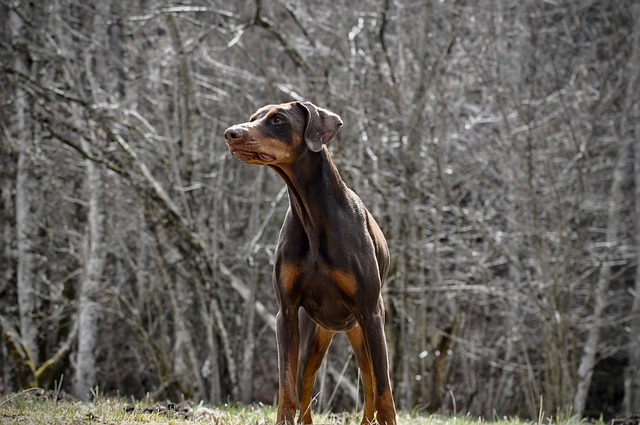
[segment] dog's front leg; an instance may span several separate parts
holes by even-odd
[[[396,425],[396,412],[391,387],[389,375],[388,353],[384,331],[384,309],[381,296],[378,305],[375,311],[371,312],[365,312],[361,324],[367,349],[370,356],[373,375],[374,393],[374,407],[376,411],[376,416],[377,422],[381,425]]]
[[[298,316],[298,307],[293,307],[282,306],[276,318],[276,333],[278,349],[279,381],[279,386],[277,420],[277,424],[293,424],[296,410],[296,382],[298,362],[300,338]]]

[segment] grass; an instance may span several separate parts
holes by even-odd
[[[209,407],[185,402],[180,404],[164,403],[155,404],[116,398],[99,397],[93,402],[84,402],[73,400],[57,399],[39,390],[35,390],[28,393],[13,394],[0,400],[0,424],[50,425],[58,424],[198,424],[234,425],[247,424],[257,425],[273,423],[276,413],[272,408],[246,407]]]
[[[50,425],[57,424],[172,424],[259,425],[274,424],[276,415],[275,408],[266,406],[221,406],[215,407],[186,402],[178,404],[166,403],[154,403],[98,396],[94,402],[82,402],[62,397],[57,393],[34,389],[6,396],[0,399],[0,424]],[[536,423],[514,419],[506,419],[489,422],[483,419],[466,417],[447,417],[435,415],[423,415],[415,413],[400,413],[398,419],[399,425],[536,425]],[[338,424],[342,425],[359,424],[360,415],[355,413],[314,415],[315,424]],[[581,425],[579,420],[558,422],[563,425]]]

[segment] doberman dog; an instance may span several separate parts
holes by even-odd
[[[247,164],[265,165],[273,169],[287,184],[290,204],[282,226],[276,250],[273,283],[279,309],[276,319],[279,373],[277,424],[293,424],[297,404],[300,410],[298,423],[312,423],[310,406],[315,378],[324,356],[335,334],[344,331],[353,349],[362,375],[364,398],[363,424],[377,423],[390,425],[396,423],[396,412],[390,384],[387,348],[384,331],[384,309],[381,289],[389,267],[389,252],[383,233],[359,197],[345,185],[325,145],[335,137],[343,123],[338,115],[308,102],[293,102],[262,107],[247,122],[230,127],[225,131],[224,136],[232,154]]]

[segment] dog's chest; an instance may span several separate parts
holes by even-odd
[[[353,307],[353,294],[355,290],[355,281],[350,282],[347,274],[328,269],[318,273],[311,273],[298,281],[297,291],[300,298],[300,304],[314,321],[325,328],[337,331],[345,331],[354,326],[356,322],[352,313]]]

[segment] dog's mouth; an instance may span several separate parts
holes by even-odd
[[[274,155],[262,152],[258,152],[231,148],[232,155],[241,160],[248,163],[267,163],[275,161],[276,157]]]

